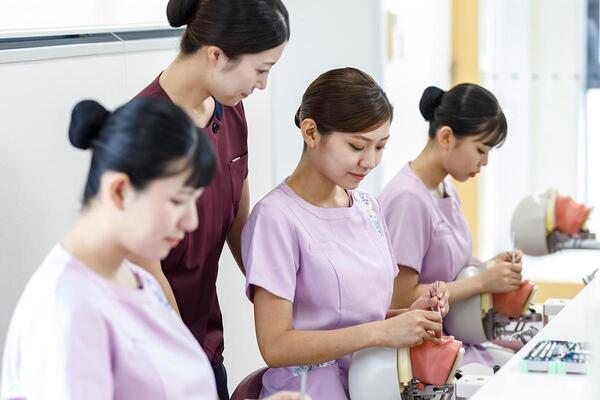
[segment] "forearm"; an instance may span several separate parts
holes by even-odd
[[[238,232],[230,232],[227,238],[227,242],[228,246],[237,265],[241,272],[245,275],[245,270],[243,264],[243,260],[241,254],[241,242],[240,238],[241,232],[241,227]]]
[[[395,288],[392,298],[391,309],[408,309],[423,293],[427,292],[431,285],[429,284],[417,284],[411,285],[403,285],[402,288]]]
[[[378,321],[341,329],[317,331],[286,330],[276,337],[268,341],[259,341],[259,347],[266,362],[270,367],[279,367],[316,364],[340,358],[362,349],[377,346],[382,343],[378,335],[377,325],[382,321]]]
[[[249,215],[249,199],[250,199],[248,182],[246,180],[242,189],[242,193],[237,214],[233,223],[227,236],[227,244],[241,272],[245,275],[245,270],[243,265],[243,261],[241,253],[241,234]]]
[[[480,294],[483,293],[482,283],[478,276],[475,276],[450,282],[446,284],[451,294],[449,300],[450,304],[452,304],[463,301],[467,299]]]

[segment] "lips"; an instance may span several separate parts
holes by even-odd
[[[172,247],[176,247],[182,239],[183,238],[178,238],[168,237],[164,240]]]
[[[366,174],[359,174],[349,173],[351,176],[360,181],[361,180],[365,178],[366,176]]]

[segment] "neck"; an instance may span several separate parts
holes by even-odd
[[[198,55],[182,55],[180,54],[167,68],[161,75],[159,79],[159,83],[175,104],[189,111],[200,113],[209,106],[207,101],[210,97],[210,93],[206,88],[206,82],[202,71],[206,71],[206,67]]]
[[[305,151],[298,165],[286,182],[300,197],[312,204],[319,207],[332,208],[348,207],[350,201],[346,191],[321,174],[308,160]]]
[[[116,243],[109,223],[108,218],[104,218],[92,212],[84,211],[78,218],[74,225],[63,240],[62,244],[64,248],[95,272],[109,281],[118,282],[120,273],[122,273],[123,263],[126,256],[125,250]]]
[[[434,190],[438,188],[440,184],[448,174],[439,156],[431,144],[428,144],[414,161],[410,162],[410,166],[413,171],[421,180],[429,190]]]

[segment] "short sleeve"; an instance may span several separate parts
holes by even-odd
[[[431,218],[425,203],[417,194],[410,192],[402,192],[382,203],[383,213],[389,233],[390,241],[394,256],[397,264],[411,268],[420,274],[422,266],[422,263],[430,243],[431,227]]]
[[[20,314],[16,326],[12,325],[6,344],[3,368],[2,399],[16,399],[39,400],[56,399],[75,400],[79,399],[106,400],[113,398],[113,385],[109,335],[104,319],[97,313],[82,305],[66,304],[55,298],[56,303],[44,314],[35,316],[36,320],[32,322],[31,315]]]
[[[249,299],[253,301],[252,286],[258,286],[281,298],[293,302],[296,288],[296,277],[299,266],[299,250],[295,227],[286,211],[286,207],[278,207],[274,204],[265,205],[259,202],[252,212],[242,232],[242,253],[243,261],[246,271],[246,293]]]
[[[102,315],[95,310],[81,305],[66,313],[58,314],[56,330],[57,340],[57,369],[65,375],[59,373],[58,380],[59,385],[58,389],[68,395],[58,397],[66,399],[80,399],[84,398],[92,400],[108,399],[113,397],[113,385],[109,333],[107,324]]]

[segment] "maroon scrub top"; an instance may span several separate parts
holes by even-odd
[[[162,268],[172,288],[184,322],[204,349],[211,363],[217,364],[223,361],[222,355],[224,347],[222,317],[216,291],[216,283],[219,259],[228,234],[238,211],[243,185],[248,173],[247,125],[242,102],[233,107],[222,105],[216,101],[215,110],[207,128],[200,128],[212,141],[216,154],[217,166],[214,178],[197,201],[199,225],[196,231],[186,234],[184,239],[169,254],[162,262]],[[161,86],[158,77],[151,83],[135,97],[158,97],[170,99]]]

